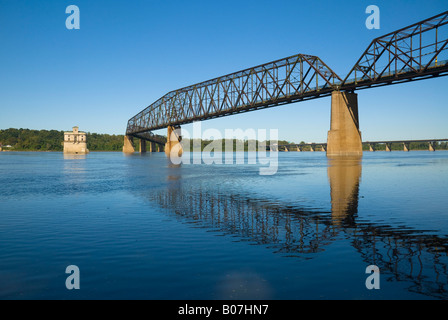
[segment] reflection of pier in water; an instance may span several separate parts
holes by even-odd
[[[197,222],[198,226],[235,236],[241,239],[265,245],[276,253],[308,259],[313,258],[313,253],[324,251],[326,246],[342,237],[350,239],[353,247],[359,252],[366,265],[374,264],[378,266],[383,274],[387,271],[387,280],[404,281],[410,284],[407,290],[438,298],[447,298],[448,266],[447,260],[448,246],[448,239],[429,234],[424,230],[414,230],[404,227],[400,228],[357,220],[359,183],[361,175],[360,159],[343,160],[329,159],[328,174],[331,191],[331,213],[297,206],[275,203],[262,199],[256,199],[234,194],[227,194],[213,190],[209,186],[203,187],[200,182],[195,184],[187,183],[181,179],[173,179],[167,188],[152,191],[148,197],[161,207],[173,212],[184,220]]]

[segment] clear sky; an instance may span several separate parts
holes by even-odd
[[[346,75],[373,38],[448,10],[448,0],[401,1],[385,0],[266,1],[262,0],[193,1],[53,0],[44,1],[0,0],[0,129],[19,128],[67,130],[77,124],[82,131],[116,134],[125,133],[127,120],[169,91],[246,68],[299,53],[317,55],[342,77]],[[448,138],[448,100],[446,96],[448,77],[358,91],[360,126],[364,140]],[[330,97],[202,122],[203,129],[211,127],[224,131],[225,128],[250,128],[279,129],[279,138],[291,141],[326,141],[330,120]],[[366,7],[373,4],[380,8],[380,30],[370,30],[365,27]],[[78,5],[80,12],[80,30],[66,29],[66,6]]]

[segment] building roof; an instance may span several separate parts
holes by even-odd
[[[78,126],[74,126],[73,129],[73,131],[67,131],[63,133],[66,134],[75,134],[74,131],[75,133],[75,129],[79,129],[79,128]],[[87,133],[79,131],[78,130],[77,134],[84,134],[84,135]]]

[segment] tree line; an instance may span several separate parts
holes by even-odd
[[[39,130],[10,128],[5,130],[0,130],[0,145],[6,146],[9,145],[12,147],[7,150],[16,151],[63,151],[64,131],[50,130]],[[112,135],[86,132],[87,144],[87,148],[91,151],[121,151],[123,146],[124,135]],[[239,141],[235,140],[231,142],[235,150],[243,144],[245,152],[249,149],[250,141]],[[213,141],[203,140],[199,141],[202,150]],[[222,150],[225,150],[226,141],[222,139]],[[138,152],[138,144],[135,138],[134,145]],[[279,141],[278,144],[289,143],[288,141]],[[191,149],[193,149],[193,141],[190,141]],[[269,140],[266,144],[269,145]]]
[[[0,130],[0,144],[4,146],[10,145],[12,151],[63,151],[64,131],[50,130],[36,130],[19,128],[21,129],[10,128],[5,130]],[[121,151],[123,146],[124,135],[115,135],[91,133],[86,133],[87,142],[87,146],[90,151]]]
[[[183,139],[182,142],[186,148],[188,145],[190,151],[205,151],[203,150],[212,151],[210,150],[216,151],[220,148],[222,152],[227,151],[261,151],[265,147],[270,147],[270,141],[247,140],[233,139],[218,139],[214,140],[198,139]],[[289,144],[294,142],[289,142],[284,140],[280,140],[276,143],[281,144]],[[264,141],[264,145],[260,143]]]
[[[63,151],[64,131],[50,130],[45,130],[19,129],[12,128],[4,130],[0,130],[0,145],[6,146],[10,144],[11,150],[20,151]],[[124,135],[116,135],[92,133],[87,132],[87,146],[90,151],[121,151],[123,146]],[[248,151],[254,144],[258,150],[258,143],[255,141],[242,141],[234,139],[233,141],[226,141],[224,138],[221,142],[223,152],[227,146],[233,145],[233,150],[240,150],[242,144],[245,151]],[[207,140],[195,140],[190,140],[190,150],[193,150],[195,144],[201,144],[200,150],[205,150],[203,149],[213,141]],[[428,150],[428,143],[412,142],[409,146],[409,150]],[[440,150],[448,150],[448,142],[438,142],[435,147]],[[394,143],[391,150],[403,150],[403,143]],[[294,144],[294,142],[282,140],[278,140],[278,144]],[[386,145],[378,143],[376,150],[384,150]],[[368,145],[364,144],[362,150],[369,150]],[[138,150],[138,143],[135,143],[136,150]],[[266,140],[266,145],[269,146],[270,142]]]

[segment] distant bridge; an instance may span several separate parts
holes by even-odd
[[[371,152],[372,151],[376,151],[376,146],[381,144],[385,144],[385,151],[392,151],[391,144],[403,144],[403,151],[410,151],[410,146],[409,148],[410,143],[427,143],[429,151],[436,151],[436,143],[441,142],[448,142],[448,139],[424,139],[422,140],[405,140],[383,141],[367,141],[363,142],[363,145],[368,145]],[[301,143],[297,144],[293,143],[289,144],[278,144],[268,147],[271,151],[305,151],[305,148],[309,149],[309,151],[326,151],[327,143],[312,143]]]
[[[134,152],[132,137],[162,145],[164,141],[154,135],[152,131],[168,127],[168,140],[165,146],[168,155],[181,138],[180,126],[189,123],[251,111],[328,96],[332,95],[332,107],[331,126],[327,142],[327,153],[339,155],[362,154],[361,135],[359,131],[357,96],[353,91],[369,88],[448,75],[448,11],[374,39],[344,79],[339,76],[317,56],[303,54],[299,54],[226,75],[169,92],[130,119],[127,125],[124,152]]]

